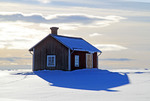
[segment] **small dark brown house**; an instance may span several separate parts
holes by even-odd
[[[33,55],[33,71],[42,70],[65,70],[69,71],[71,70],[87,68],[98,68],[98,51],[101,55],[102,52],[93,46],[83,39],[82,38],[72,37],[63,36],[57,35],[57,32],[58,28],[56,27],[51,27],[51,33],[38,43],[36,45],[29,49],[30,53],[34,54]]]

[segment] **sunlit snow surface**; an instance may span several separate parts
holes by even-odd
[[[61,101],[115,101],[149,101],[150,99],[150,70],[144,69],[146,70],[122,69],[105,70],[93,69],[84,69],[80,70],[77,70],[69,72],[70,71],[61,71],[57,70],[53,71],[39,71],[33,72],[30,70],[14,70],[10,71],[6,70],[1,70],[0,73],[0,101]]]

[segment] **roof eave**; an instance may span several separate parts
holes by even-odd
[[[27,51],[33,51],[33,48],[31,48]]]

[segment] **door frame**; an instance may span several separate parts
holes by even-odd
[[[92,55],[92,69],[93,67],[93,54],[91,53],[86,53],[86,69],[87,67],[87,55]]]

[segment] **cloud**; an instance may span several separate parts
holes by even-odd
[[[129,18],[128,21],[131,20],[129,21],[141,22],[145,22],[149,23],[150,21],[150,16],[129,16],[131,17],[127,17]]]
[[[128,1],[139,2],[150,3],[150,0],[125,0],[123,1]]]
[[[26,60],[30,59],[32,58],[28,58],[18,57],[0,57],[0,61],[6,61],[13,62],[17,60],[25,59]]]
[[[16,14],[0,14],[0,21],[9,21],[14,22],[18,21],[34,23],[51,24],[57,24],[61,25],[62,24],[67,24],[65,25],[69,24],[70,26],[77,27],[104,27],[109,25],[113,23],[119,22],[121,20],[126,18],[119,16],[104,16],[106,17],[100,16],[96,16],[84,14],[60,14],[52,15],[45,17],[41,15],[35,14],[26,15],[24,14],[18,13]]]
[[[1,14],[0,17],[0,21],[22,21],[26,22],[39,23],[43,23],[41,22],[46,23],[47,21],[43,16],[39,15],[25,15],[20,13],[16,14],[10,14],[10,13],[7,15]]]
[[[119,9],[126,10],[135,10],[133,11],[137,10],[139,11],[140,10],[149,11],[150,7],[150,1],[148,0],[88,0],[88,2],[85,0],[52,0],[53,5],[62,6],[78,7],[96,8],[108,9],[112,10],[110,9],[117,9],[121,10]]]
[[[150,7],[150,1],[148,0],[88,0],[88,2],[85,0],[15,0],[15,3],[14,1],[14,0],[6,0],[0,3],[8,3],[15,4],[13,3],[20,4],[18,5],[22,4],[25,5],[23,4],[34,6],[32,9],[35,8],[37,10],[35,7],[36,4],[37,6],[42,8],[45,7],[49,7],[62,8],[60,9],[67,8],[68,10],[68,7],[83,7],[83,9],[86,8],[90,8],[107,9],[111,10],[114,9],[123,10],[124,13],[124,10],[129,10],[127,11],[131,10],[135,11],[135,10],[139,11],[143,10],[141,11],[149,11]],[[5,4],[1,4],[3,5]],[[31,10],[30,8],[29,10]],[[4,11],[3,9],[2,11]],[[82,9],[81,11],[83,11]],[[37,12],[36,10],[35,12]],[[16,6],[15,7],[16,9]],[[44,7],[41,7],[42,6]],[[14,10],[14,7],[13,8]]]
[[[51,2],[51,0],[36,0],[34,1],[38,1],[38,2],[46,4]]]
[[[82,27],[80,25],[76,24],[66,24],[68,23],[60,24],[45,24],[41,23],[38,25],[42,28],[49,28],[51,26],[57,26],[61,28],[63,30],[77,30],[78,27]]]
[[[119,45],[113,44],[98,44],[94,45],[94,46],[103,51],[115,51],[126,50],[127,48]]]
[[[1,36],[0,39],[0,48],[11,49],[27,49],[36,43],[40,40],[45,36],[46,36],[46,31],[43,30],[39,28],[38,30],[38,28],[34,29],[34,24],[30,23],[18,22],[1,22],[0,25],[1,32],[0,35]]]
[[[134,59],[124,58],[104,58],[106,59],[101,59],[99,60],[106,61],[132,61]]]
[[[99,36],[103,35],[98,33],[94,33],[89,35],[91,37],[97,36]]]
[[[119,21],[124,18],[117,16],[108,16],[104,17],[100,16],[95,16],[84,14],[58,14],[45,17],[43,15],[37,14],[32,14],[12,13],[8,13],[4,12],[6,13],[0,13],[0,22],[1,20],[0,27],[1,32],[0,35],[0,48],[11,49],[27,49],[35,44],[40,40],[48,34],[45,33],[47,33],[46,29],[47,29],[51,26],[57,26],[64,30],[75,30],[80,27],[102,27],[107,26],[111,24]],[[100,35],[99,33],[95,33],[90,35],[91,37]]]

